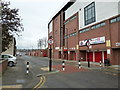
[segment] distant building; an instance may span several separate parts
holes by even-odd
[[[54,59],[58,59],[77,60],[82,60],[87,61],[88,59],[89,58],[91,62],[100,62],[100,61],[104,62],[104,60],[108,58],[110,61],[112,65],[116,65],[120,64],[119,57],[120,59],[120,54],[119,56],[120,50],[120,35],[118,34],[120,31],[120,4],[119,0],[114,0],[111,2],[108,1],[104,2],[100,2],[97,0],[90,0],[87,2],[82,2],[79,0],[75,0],[75,2],[69,2],[62,7],[53,17],[48,24],[48,39],[53,39],[54,42],[52,46],[52,56]],[[88,48],[85,46],[87,41],[88,39],[90,43],[89,50],[90,48],[90,52],[88,52]]]
[[[32,49],[34,50],[29,50],[25,51],[28,52],[26,54],[30,56],[36,56],[43,57],[47,57],[48,55],[48,50],[46,49]]]

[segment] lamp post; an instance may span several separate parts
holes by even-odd
[[[88,39],[86,40],[86,44],[88,51],[88,59],[87,57],[88,61],[88,67],[90,67],[90,61],[89,57],[90,47],[89,49],[90,45],[90,39]]]
[[[68,59],[68,28],[66,28],[67,39],[66,42],[67,46],[66,44],[67,48],[67,61]]]
[[[49,43],[50,48],[49,49],[49,54],[50,58],[49,63],[49,70],[51,73],[52,69],[52,59],[51,61],[52,51],[51,53],[52,49],[51,46],[53,43],[53,39],[49,39],[48,43]]]
[[[49,70],[51,73],[52,69],[52,65],[51,54],[51,49],[52,51],[51,46],[50,44],[49,55],[50,55],[49,66]]]

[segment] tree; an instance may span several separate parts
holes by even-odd
[[[47,47],[47,38],[45,36],[43,39],[43,43],[45,50]]]
[[[1,7],[0,6],[1,15],[0,20],[2,28],[2,51],[6,51],[9,47],[12,40],[14,36],[15,35],[19,36],[20,32],[22,32],[24,30],[23,26],[21,22],[22,18],[21,20],[20,17],[18,13],[19,9],[12,9],[9,7],[10,3],[11,2],[8,2],[0,1]]]
[[[42,49],[43,43],[43,39],[39,39],[37,45],[39,49]]]

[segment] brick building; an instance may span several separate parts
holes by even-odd
[[[77,60],[82,60],[87,61],[88,59],[89,58],[91,62],[100,62],[100,61],[104,62],[104,60],[108,58],[110,60],[111,64],[116,65],[120,64],[119,57],[120,59],[120,34],[119,36],[120,30],[120,4],[119,0],[114,0],[110,2],[106,1],[107,2],[100,2],[96,0],[89,0],[89,2],[80,2],[80,0],[75,0],[75,2],[69,2],[64,5],[56,14],[51,20],[48,24],[48,35],[49,39],[52,38],[54,42],[52,46],[52,54],[54,59],[58,59]],[[86,45],[87,41],[90,43],[89,48],[90,51],[88,51],[88,47]]]
[[[30,56],[36,56],[43,57],[47,57],[48,55],[48,50],[46,49],[34,49],[32,50],[27,50],[27,53],[26,54]]]

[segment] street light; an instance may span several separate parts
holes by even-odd
[[[86,39],[85,42],[86,40],[86,45],[88,49],[88,59],[87,57],[88,61],[88,67],[90,67],[90,61],[89,57],[90,47],[89,49],[90,45],[90,39]]]
[[[49,62],[49,70],[51,73],[52,69],[52,61],[51,56],[52,58],[52,51],[51,53],[52,49],[51,46],[53,43],[53,39],[49,39],[48,41],[49,47],[50,45],[49,52],[50,59]]]
[[[66,43],[67,45],[66,44],[67,48],[67,61],[68,59],[68,28],[66,28],[67,39]]]

